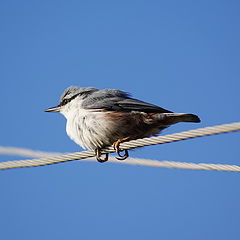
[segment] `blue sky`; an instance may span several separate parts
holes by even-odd
[[[1,129],[1,145],[28,148],[45,151],[68,152],[81,151],[80,147],[70,140],[65,133],[65,118],[59,114],[44,113],[44,109],[56,105],[63,90],[71,85],[121,89],[131,93],[134,97],[147,101],[176,112],[188,112],[198,114],[202,120],[201,124],[182,123],[165,130],[165,134],[202,127],[239,121],[239,103],[240,73],[239,62],[240,50],[239,46],[240,38],[240,6],[239,1],[186,1],[55,1],[31,1],[1,0],[0,5],[0,31]],[[107,163],[74,162],[35,168],[9,170],[0,172],[0,222],[1,238],[5,240],[20,239],[171,239],[239,239],[240,230],[239,219],[240,209],[239,202],[240,194],[238,173],[167,169],[122,165]],[[161,160],[195,162],[234,164],[239,165],[239,133],[221,135],[158,146],[141,148],[130,152],[130,156]],[[22,158],[14,156],[0,156],[3,161]]]

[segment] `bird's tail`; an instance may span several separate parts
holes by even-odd
[[[168,123],[170,124],[174,124],[180,122],[193,122],[197,123],[201,121],[199,117],[197,115],[186,113],[164,113],[165,118]]]

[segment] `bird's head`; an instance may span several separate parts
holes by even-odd
[[[45,112],[59,112],[66,116],[66,114],[70,111],[68,110],[72,110],[76,107],[80,107],[82,100],[87,97],[90,93],[96,91],[96,88],[92,87],[80,87],[72,86],[65,89],[65,90],[61,96],[59,105],[55,106],[56,107],[51,107],[45,110]]]

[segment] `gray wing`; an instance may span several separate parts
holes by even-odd
[[[116,90],[107,89],[105,90],[99,90],[91,94],[86,98],[85,99],[82,106],[86,109],[104,109],[110,111],[124,111],[128,112],[133,111],[137,111],[149,113],[157,112],[158,113],[170,113],[171,111],[162,108],[155,105],[138,100],[130,97],[128,93],[122,91]]]

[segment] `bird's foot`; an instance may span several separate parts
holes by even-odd
[[[101,148],[100,150],[100,148],[96,148],[95,151],[97,161],[101,163],[108,161],[108,157],[109,155],[110,154],[106,153],[104,158],[102,158]]]
[[[125,137],[127,138],[119,139],[113,143],[113,147],[116,152],[118,156],[115,158],[119,160],[124,160],[129,156],[128,151],[129,150],[124,150],[124,155],[121,155],[120,153],[121,151],[119,147],[120,145],[120,143],[127,141],[131,138],[129,137]]]

